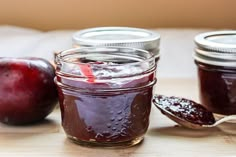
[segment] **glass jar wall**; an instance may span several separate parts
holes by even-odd
[[[92,47],[90,48],[79,48],[64,51],[58,54],[56,58],[57,68],[55,81],[58,87],[62,121],[62,125],[68,137],[75,142],[83,145],[92,146],[102,146],[106,147],[127,146],[133,145],[139,143],[143,138],[149,126],[149,116],[151,108],[151,103],[153,92],[153,86],[156,82],[155,72],[156,66],[155,57],[146,51],[132,48],[108,47]]]

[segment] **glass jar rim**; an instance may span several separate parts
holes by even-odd
[[[56,56],[56,62],[61,61],[61,62],[72,63],[68,61],[67,61],[62,58],[62,53],[66,53],[73,52],[77,51],[77,52],[85,50],[100,49],[111,49],[109,48],[118,49],[126,49],[133,50],[146,53],[147,54],[151,56],[145,60],[138,62],[130,63],[126,63],[124,64],[128,64],[130,65],[139,63],[148,61],[149,60],[155,59],[155,58],[154,54],[149,52],[146,50],[130,47],[126,47],[114,46],[96,46],[94,47],[85,47],[73,48],[69,49],[59,52]],[[87,63],[79,63],[82,64],[89,64]],[[113,66],[117,66],[115,65],[110,65]]]
[[[154,54],[149,52],[146,50],[129,47],[109,46],[110,47],[99,46],[97,47],[85,47],[73,48],[66,50],[60,52],[56,55],[55,60],[56,65],[59,66],[62,64],[77,65],[93,65],[93,66],[101,68],[108,67],[114,68],[124,66],[137,66],[142,64],[149,63],[150,65],[147,69],[141,72],[142,73],[147,73],[153,69],[155,69],[156,65],[155,58],[156,58]],[[119,58],[123,58],[128,57],[132,58],[136,61],[135,62],[131,62],[119,64],[95,64],[79,62],[75,62],[67,60],[69,55],[71,55],[70,58],[74,55],[80,56],[80,57],[84,55],[91,55],[95,53],[100,54],[111,56],[114,56],[114,54],[106,52],[107,50],[111,50],[108,52],[117,51],[115,52],[120,52],[119,54]],[[135,60],[135,55],[131,55],[125,54],[125,50],[136,52],[138,52],[146,55],[145,58],[136,58]],[[68,76],[81,77],[80,75],[73,74],[65,72],[59,72],[68,75]],[[131,74],[126,77],[134,76]],[[98,78],[107,78],[102,76]],[[137,75],[141,73],[137,73],[133,75]],[[124,52],[120,51],[117,50],[123,50]],[[120,78],[118,77],[111,77],[114,78]]]

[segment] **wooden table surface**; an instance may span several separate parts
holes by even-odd
[[[159,157],[166,156],[170,157],[175,156],[208,157],[212,156],[216,157],[221,156],[236,156],[236,124],[228,123],[215,128],[204,130],[192,130],[183,128],[178,126],[173,122],[164,116],[153,106],[151,114],[150,126],[143,142],[139,145],[124,149],[114,149],[92,148],[83,147],[70,142],[66,137],[60,124],[60,114],[59,110],[55,110],[45,121],[37,125],[20,127],[9,126],[1,124],[0,127],[0,157],[50,157],[54,156],[59,157],[84,157],[88,156],[93,157],[97,156],[106,157]],[[159,79],[154,92],[161,94],[181,96],[198,101],[197,81],[192,79]]]

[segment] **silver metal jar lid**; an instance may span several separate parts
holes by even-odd
[[[82,46],[114,46],[131,47],[138,48],[146,50],[157,49],[159,50],[160,40],[160,35],[157,33],[145,29],[126,27],[97,27],[95,28],[85,29],[77,32],[73,35],[72,39],[73,41],[73,45]]]
[[[232,67],[236,67],[236,31],[218,31],[214,32],[209,32],[200,34],[195,37],[195,42],[197,46],[195,50],[195,54],[194,56],[195,60],[200,62],[212,65],[221,66]]]

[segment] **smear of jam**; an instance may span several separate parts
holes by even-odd
[[[91,64],[101,64],[99,65],[103,64],[104,65],[115,64],[115,63],[111,62],[103,61],[96,61],[91,59],[85,58],[81,58],[76,62],[83,63],[90,63],[88,64],[78,64],[82,73],[84,73],[82,74],[88,78],[87,81],[90,82],[95,82],[95,77],[93,73],[93,71],[91,67]],[[116,65],[117,64],[118,64],[117,62]]]
[[[212,112],[210,112],[205,108],[201,105],[191,100],[190,100],[183,98],[175,97],[173,96],[169,97],[161,95],[156,95],[153,100],[153,103],[157,104],[160,108],[164,108],[163,109],[168,111],[181,119],[182,119],[191,123],[202,125],[210,125],[215,123],[215,119]]]

